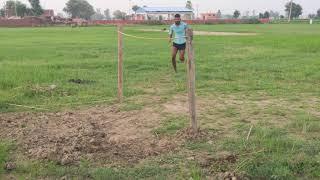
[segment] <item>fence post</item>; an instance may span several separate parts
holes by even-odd
[[[122,24],[118,24],[117,28],[118,30],[118,100],[121,104],[123,100],[123,36],[120,32],[124,31],[123,30],[123,26]]]
[[[188,84],[188,90],[189,108],[191,124],[192,128],[194,132],[197,132],[198,130],[196,115],[196,105],[195,86],[195,64],[194,57],[193,38],[193,30],[191,29],[187,29],[187,51],[188,57],[187,70],[188,76],[187,74]]]

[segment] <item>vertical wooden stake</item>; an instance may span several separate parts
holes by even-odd
[[[188,73],[187,77],[188,81],[188,91],[189,105],[190,117],[191,121],[191,125],[193,129],[194,132],[197,132],[198,130],[196,115],[196,105],[195,86],[195,64],[194,57],[193,38],[193,30],[191,29],[187,29],[187,44],[188,62],[187,64],[188,68],[187,73]]]
[[[124,31],[123,30],[123,25],[119,24],[118,27],[118,99],[119,103],[122,103],[123,99],[123,36],[120,32]]]

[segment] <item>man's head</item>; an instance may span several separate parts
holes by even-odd
[[[181,15],[180,14],[176,14],[174,20],[176,25],[179,25],[181,22]]]

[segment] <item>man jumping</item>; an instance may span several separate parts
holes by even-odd
[[[169,35],[169,42],[171,43],[174,34],[174,37],[172,49],[172,64],[175,71],[176,72],[177,72],[176,61],[176,56],[178,51],[179,51],[180,57],[180,61],[183,63],[185,59],[184,57],[185,53],[186,43],[186,31],[188,27],[189,26],[185,23],[181,21],[181,17],[180,14],[176,14],[174,19],[175,23],[174,24],[170,26]]]

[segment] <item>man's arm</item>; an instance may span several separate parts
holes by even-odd
[[[171,43],[173,36],[173,31],[172,27],[170,27],[169,34],[169,43]]]

